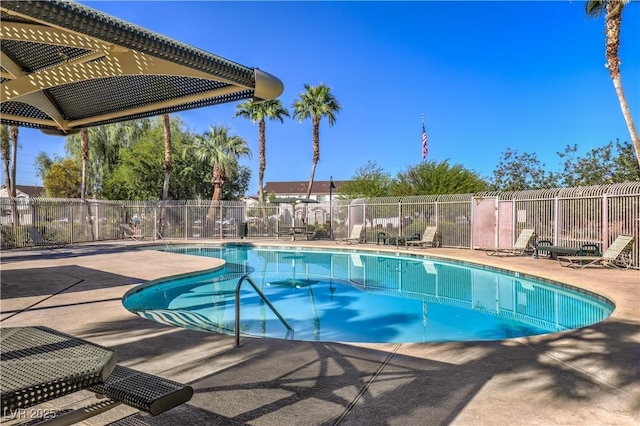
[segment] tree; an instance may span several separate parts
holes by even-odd
[[[301,122],[306,119],[311,118],[312,124],[312,140],[313,148],[312,167],[307,191],[306,198],[310,197],[315,174],[315,170],[320,157],[320,140],[319,131],[321,119],[326,117],[330,126],[333,126],[336,120],[336,114],[341,110],[341,106],[333,94],[331,94],[331,89],[324,84],[313,86],[305,84],[305,92],[301,93],[292,106],[294,110],[293,117],[298,119]]]
[[[3,123],[0,127],[0,150],[2,154],[3,164],[3,169],[7,190],[8,195],[10,196],[11,179],[10,170],[10,148],[9,133],[8,126]]]
[[[9,127],[9,132],[11,143],[11,196],[15,201],[16,195],[16,183],[17,161],[18,141],[19,129],[17,125],[13,125]],[[14,214],[16,219],[18,218],[17,207],[14,210]]]
[[[194,145],[187,146],[184,152],[184,156],[192,156],[198,162],[208,165],[211,171],[211,181],[213,188],[212,200],[209,213],[208,220],[214,223],[216,215],[216,208],[217,202],[221,199],[222,191],[227,176],[227,172],[237,165],[238,159],[242,156],[250,156],[250,150],[246,141],[239,136],[233,136],[229,135],[229,128],[222,126],[211,126],[209,130],[200,137],[195,139]]]
[[[544,169],[545,164],[541,163],[535,154],[527,153],[519,154],[517,150],[506,149],[508,150],[502,154],[502,159],[493,173],[493,179],[491,185],[494,190],[507,191],[517,191],[533,189],[543,189],[557,186],[557,181],[558,177],[553,173],[547,173]]]
[[[0,150],[2,154],[7,194],[11,208],[14,226],[19,225],[19,214],[17,209],[16,192],[16,168],[18,141],[18,130],[17,126],[12,126],[2,125],[0,128]]]
[[[43,179],[47,172],[50,168],[53,163],[63,160],[58,156],[54,154],[53,158],[49,157],[47,153],[42,151],[35,156],[34,164],[37,176]]]
[[[166,177],[166,162],[167,158],[166,133],[164,117],[160,116],[156,119],[152,120],[137,134],[135,138],[120,148],[117,162],[112,171],[107,174],[101,191],[104,197],[111,199],[149,200],[161,200],[164,192],[164,185]],[[185,146],[183,140],[191,140],[194,136],[180,130],[181,122],[177,117],[169,117],[170,137],[171,175],[177,170],[178,175],[186,163],[180,164],[180,154]],[[171,199],[180,196],[187,198],[194,196],[194,182],[189,175],[179,179],[170,179],[165,199]],[[174,161],[174,157],[178,157],[178,161]]]
[[[151,128],[151,119],[141,119],[87,128],[88,138],[91,142],[88,148],[89,156],[92,160],[88,165],[86,179],[86,194],[105,198],[104,187],[105,182],[120,162],[121,151],[131,146],[133,142],[139,140],[141,136]],[[82,132],[78,134],[68,136],[65,145],[65,150],[68,156],[80,164],[82,160]]]
[[[598,17],[605,14],[605,48],[606,66],[608,69],[618,98],[622,113],[628,128],[635,152],[636,160],[640,166],[640,140],[623,90],[620,69],[620,59],[619,55],[620,35],[623,9],[630,0],[587,0],[585,7],[587,16],[592,17]]]
[[[429,161],[410,167],[405,171],[398,174],[391,187],[391,194],[397,196],[424,195],[465,193],[471,193],[486,190],[487,184],[477,173],[457,164],[452,166],[446,160],[441,162]]]
[[[80,167],[71,158],[67,158],[53,164],[44,177],[43,182],[47,196],[57,198],[78,198],[80,195],[80,188],[82,177],[82,172]]]
[[[374,161],[368,161],[364,166],[357,168],[352,178],[348,181],[341,184],[339,191],[340,195],[350,199],[365,197],[385,197],[390,195],[390,188],[392,180],[390,174],[386,172]]]
[[[129,147],[121,150],[119,162],[113,171],[107,176],[102,189],[103,194],[110,199],[131,200],[158,200],[162,191],[163,177],[162,159],[163,147],[158,141],[149,135],[145,135]]]
[[[238,200],[244,196],[248,189],[251,176],[251,171],[247,166],[235,165],[227,175],[227,178],[222,190],[221,200]]]
[[[585,186],[624,182],[629,181],[640,180],[640,167],[636,161],[632,146],[629,142],[621,143],[617,140],[615,144],[611,142],[600,148],[594,148],[582,157],[577,156],[578,148],[576,144],[567,146],[564,152],[558,152],[559,157],[564,160],[564,170],[559,174],[562,186]]]
[[[258,103],[251,100],[237,105],[234,117],[241,117],[249,119],[254,123],[258,122],[259,128],[259,186],[258,193],[259,201],[263,214],[263,219],[266,219],[264,194],[263,185],[264,173],[266,169],[266,159],[265,148],[266,144],[265,125],[265,117],[274,120],[278,120],[283,124],[283,116],[290,116],[289,111],[283,106],[279,100],[270,100]]]

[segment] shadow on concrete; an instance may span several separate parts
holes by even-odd
[[[502,401],[522,400],[508,418],[515,422],[544,424],[550,418],[541,413],[521,411],[540,409],[540,404],[529,406],[526,401],[550,401],[560,407],[603,407],[612,414],[611,424],[622,418],[630,425],[640,409],[640,350],[640,324],[611,318],[592,326],[560,333],[501,341],[429,344],[372,345],[368,348],[337,343],[301,342],[267,339],[243,339],[243,347],[233,347],[231,336],[176,329],[131,315],[125,319],[110,321],[89,320],[79,337],[109,343],[117,352],[120,363],[175,379],[189,376],[196,393],[189,403],[158,417],[144,417],[145,424],[159,425],[170,424],[300,424],[309,425],[416,424],[445,425],[464,416],[468,420],[481,410],[509,410]],[[12,299],[33,296],[45,299],[54,294],[91,290],[137,283],[145,280],[77,266],[62,266],[2,271],[3,316],[11,309]],[[116,300],[110,299],[75,302],[60,307]],[[29,309],[52,309],[34,304]],[[525,415],[531,415],[529,422],[522,420]],[[111,244],[106,251],[114,253]]]
[[[75,265],[64,266],[7,270],[2,271],[1,287],[3,300],[15,298],[38,296],[50,296],[65,292],[84,291],[109,287],[134,284],[145,281],[139,278],[110,273]]]
[[[71,258],[82,257],[90,255],[109,254],[121,253],[144,248],[123,244],[92,244],[73,246],[67,246],[63,248],[49,249],[35,248],[27,250],[23,249],[9,250],[3,250],[0,263],[11,263],[23,261],[64,259]]]
[[[276,421],[282,424],[397,424],[406,419],[409,424],[450,424],[482,388],[493,385],[496,401],[500,401],[500,393],[521,392],[524,383],[527,390],[523,398],[537,399],[538,395],[551,395],[560,405],[564,401],[577,401],[596,405],[612,403],[611,410],[624,412],[637,411],[640,405],[636,397],[639,380],[638,325],[612,320],[583,329],[533,338],[491,342],[387,345],[382,350],[335,343],[281,341],[269,339],[245,339],[243,347],[230,347],[228,336],[188,331],[145,337],[148,332],[162,330],[165,326],[135,318],[131,320],[103,324],[88,331],[91,336],[119,335],[127,340],[128,334],[136,334],[138,340],[115,346],[122,362],[144,362],[141,357],[148,359],[166,356],[177,356],[206,342],[223,345],[225,349],[213,355],[201,354],[201,358],[185,358],[179,367],[182,371],[209,366],[210,372],[191,382],[197,392],[186,407],[183,419],[199,419],[208,424],[271,424]]]

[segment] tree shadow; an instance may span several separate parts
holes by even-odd
[[[119,286],[139,283],[144,280],[140,278],[115,274],[75,265],[8,270],[2,271],[1,287],[3,300],[40,296],[50,296],[65,292],[65,293],[105,288],[105,286]]]
[[[470,402],[479,398],[495,398],[497,407],[512,400],[511,394],[521,395],[533,402],[541,398],[588,411],[594,406],[612,404],[611,409],[632,422],[632,413],[640,409],[637,397],[640,380],[638,373],[638,345],[639,325],[610,319],[590,327],[561,333],[502,341],[453,343],[357,346],[337,343],[301,342],[266,339],[245,339],[242,348],[231,347],[229,336],[186,331],[150,336],[167,327],[135,319],[94,325],[87,332],[89,336],[121,336],[126,342],[115,346],[122,362],[144,364],[165,357],[180,357],[195,350],[198,354],[170,367],[164,374],[187,374],[191,370],[203,372],[189,382],[197,392],[183,412],[188,423],[194,418],[217,424],[270,424],[277,419],[280,424],[380,424],[415,423],[417,419],[428,419],[428,424],[449,424],[469,409]],[[540,405],[519,400],[525,410],[540,409]],[[211,354],[200,350],[204,344],[216,348]],[[545,416],[540,412],[535,421],[545,423]],[[128,341],[131,334],[141,337],[134,341]],[[161,418],[148,424],[165,424]],[[592,418],[597,423],[605,419]]]

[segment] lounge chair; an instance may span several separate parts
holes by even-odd
[[[628,252],[635,237],[628,235],[619,235],[616,239],[601,256],[558,256],[557,258],[560,264],[564,266],[581,269],[591,265],[601,265],[605,267],[628,268],[632,266],[632,259]]]
[[[513,246],[514,247],[492,248],[480,248],[480,250],[484,250],[487,255],[523,255],[527,253],[527,251],[533,252],[534,246],[530,243],[535,237],[535,233],[534,229],[530,229],[524,228],[520,233],[518,238]]]
[[[340,238],[335,240],[336,244],[343,243],[349,244],[354,243],[358,243],[362,241],[361,235],[363,227],[363,225],[361,224],[355,224],[352,229],[349,237],[345,238]]]
[[[407,249],[411,246],[424,247],[424,246],[439,247],[439,239],[435,237],[437,237],[437,226],[429,226],[425,228],[425,229],[420,240],[414,240],[406,239],[405,242]]]
[[[61,241],[45,239],[40,232],[35,226],[31,226],[27,228],[34,247],[59,248],[65,247],[66,243]]]
[[[130,225],[126,224],[120,224],[119,227],[122,231],[123,235],[123,237],[127,237],[137,241],[143,239],[144,237],[139,230],[134,230]]]

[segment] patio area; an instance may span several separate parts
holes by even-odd
[[[120,364],[194,386],[195,394],[190,402],[157,417],[140,416],[133,408],[121,406],[82,424],[173,425],[177,424],[220,425],[446,425],[513,425],[587,424],[636,425],[640,419],[640,271],[598,268],[576,270],[559,266],[557,261],[527,257],[490,257],[479,251],[444,248],[412,249],[408,252],[485,264],[567,283],[601,294],[615,302],[616,309],[610,318],[594,326],[555,334],[490,342],[365,345],[242,338],[242,347],[234,347],[234,337],[173,328],[140,318],[125,310],[120,299],[127,290],[143,282],[172,275],[215,268],[221,262],[208,258],[134,249],[149,243],[132,240],[67,246],[57,250],[35,249],[2,251],[1,263],[1,326],[45,325],[116,350]],[[72,409],[95,399],[92,393],[81,391],[38,408]],[[249,240],[257,245],[336,246],[332,241]],[[406,253],[406,249],[362,243],[349,248]],[[18,421],[4,416],[3,424],[14,424]]]

